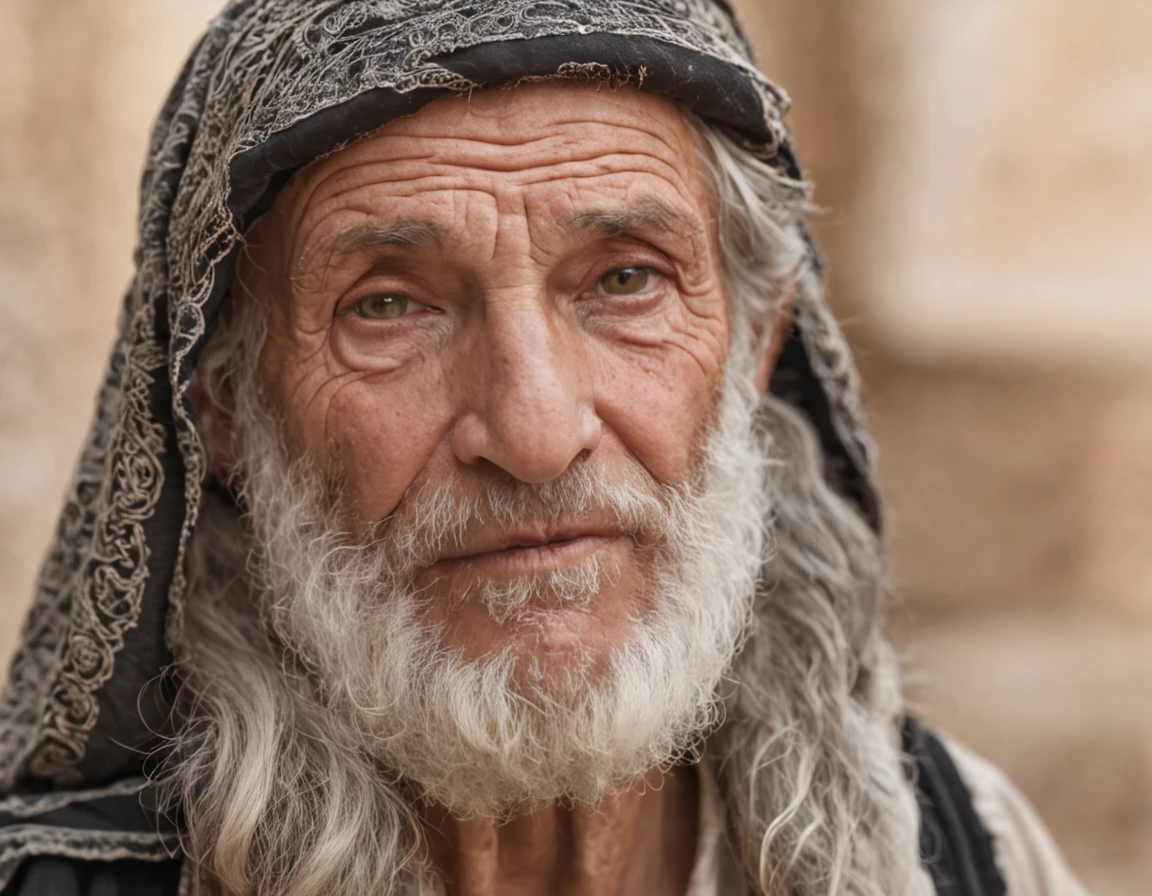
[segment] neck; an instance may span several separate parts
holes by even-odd
[[[458,820],[434,805],[421,811],[430,858],[444,880],[446,896],[524,896],[546,892],[567,896],[684,896],[696,853],[698,790],[696,768],[679,766],[666,774],[655,772],[646,777],[644,786],[611,794],[596,808],[550,804],[516,815],[508,820],[484,819]]]

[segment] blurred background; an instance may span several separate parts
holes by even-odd
[[[1038,807],[1074,866],[1096,896],[1145,896],[1152,878],[1152,4],[1142,0],[743,0],[742,8],[768,74],[788,89],[797,104],[790,118],[816,188],[816,226],[832,264],[831,299],[858,353],[881,457],[900,603],[892,620],[908,664],[913,702],[924,716],[1000,764]],[[0,467],[8,472],[0,486],[0,656],[12,647],[88,417],[134,248],[136,186],[150,123],[194,38],[214,13],[220,0],[5,0],[0,7]]]

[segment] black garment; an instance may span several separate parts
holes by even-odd
[[[904,752],[914,760],[914,778],[921,817],[920,832],[921,857],[932,878],[939,896],[1006,896],[1006,885],[995,863],[991,837],[974,808],[972,797],[948,751],[938,738],[911,716],[906,721],[903,732]]]
[[[178,896],[182,862],[178,859],[149,863],[136,860],[98,861],[84,861],[48,856],[43,856],[27,860],[9,885],[2,892],[4,896]]]
[[[974,809],[971,796],[946,748],[936,736],[914,719],[909,718],[903,732],[904,751],[910,756],[921,815],[920,842],[922,859],[931,876],[939,896],[1007,896],[1005,885],[994,861],[991,838]],[[131,860],[100,862],[49,856],[40,856],[26,860],[9,885],[0,892],[0,896],[177,896],[181,869],[180,858],[151,863]],[[147,813],[122,798],[116,805],[103,800],[98,807],[69,807],[66,814],[52,813],[34,820],[39,823],[66,824],[113,817],[119,826],[149,824]],[[17,821],[0,812],[0,827]]]

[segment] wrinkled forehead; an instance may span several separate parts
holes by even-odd
[[[281,240],[291,238],[290,230],[310,230],[340,209],[352,206],[360,213],[386,214],[390,203],[416,198],[433,205],[448,196],[503,191],[512,202],[544,204],[544,215],[557,218],[577,216],[584,204],[609,202],[609,207],[595,208],[606,228],[613,209],[621,218],[643,216],[654,226],[692,231],[714,225],[713,190],[700,154],[704,149],[691,114],[668,98],[630,88],[608,89],[602,85],[551,81],[479,91],[470,96],[442,98],[315,160],[296,172],[277,198],[268,217],[276,221]]]

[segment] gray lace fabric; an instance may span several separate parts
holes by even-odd
[[[196,357],[227,294],[235,255],[243,233],[291,172],[315,157],[433,99],[523,77],[606,77],[666,93],[751,140],[766,162],[799,176],[784,116],[788,98],[759,72],[748,43],[724,0],[236,0],[221,13],[195,48],[155,125],[141,191],[137,272],[125,298],[118,332],[95,412],[0,705],[0,794],[15,817],[33,817],[44,799],[56,806],[91,799],[95,790],[138,779],[167,707],[158,679],[180,638],[184,548],[196,524],[206,472],[205,454],[187,392]],[[796,328],[773,388],[810,416],[828,455],[829,476],[875,523],[876,495],[852,356],[821,299],[822,263],[814,246],[797,301]],[[73,854],[156,857],[158,836],[89,832],[86,838],[34,824],[0,828],[0,886],[15,857],[66,845]]]

